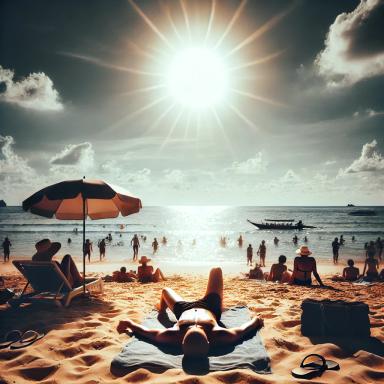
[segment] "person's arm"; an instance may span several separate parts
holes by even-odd
[[[317,260],[313,259],[313,272],[314,276],[318,282],[320,286],[324,286],[324,285],[317,271],[316,261]]]
[[[367,266],[367,262],[366,260],[364,266],[362,276],[364,276],[366,271]]]
[[[128,319],[129,320],[122,321],[118,324],[117,329],[118,333],[123,333],[127,331],[133,335],[137,335],[141,337],[145,338],[156,343],[170,345],[178,345],[180,342],[180,331],[177,329],[171,328],[163,330],[159,329],[150,329],[142,325],[136,323]]]
[[[346,278],[346,269],[348,268],[344,268],[343,271],[342,276],[345,280]]]
[[[272,265],[270,271],[268,279],[270,281],[274,281],[275,277],[274,268],[275,270],[274,265]]]
[[[255,316],[249,321],[245,323],[239,327],[227,329],[221,328],[218,330],[214,331],[213,338],[213,343],[216,345],[222,345],[235,344],[254,331],[263,327],[264,323],[263,319],[259,317]]]

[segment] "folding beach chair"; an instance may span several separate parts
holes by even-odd
[[[26,279],[27,283],[19,297],[10,300],[9,304],[16,306],[26,302],[41,302],[46,301],[53,302],[58,305],[68,306],[73,298],[79,295],[83,292],[83,285],[73,288],[60,269],[58,264],[54,261],[42,261],[20,260],[14,260],[13,263]],[[103,282],[101,278],[93,278],[91,279],[86,279],[86,284],[85,286],[87,291],[96,290],[103,293]],[[33,288],[33,293],[25,293],[29,285]]]

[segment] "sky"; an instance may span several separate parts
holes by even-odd
[[[218,1],[200,0],[116,0],[110,1],[0,0],[0,197],[10,205],[17,205],[34,192],[48,185],[67,179],[98,178],[121,186],[142,199],[143,205],[323,205],[382,205],[384,201],[384,38],[384,1],[374,0],[272,0],[268,1],[222,0]]]

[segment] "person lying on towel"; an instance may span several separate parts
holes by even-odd
[[[66,277],[72,288],[80,286],[83,282],[83,279],[78,270],[76,265],[71,256],[72,255],[67,254],[62,259],[61,263],[56,262],[64,275]],[[48,239],[43,239],[34,244],[37,251],[32,257],[32,261],[51,261],[53,256],[58,252],[61,247],[61,243],[57,242],[52,242]]]
[[[163,289],[159,306],[159,312],[164,313],[168,307],[176,316],[177,321],[173,327],[166,329],[149,329],[130,320],[120,321],[116,330],[120,333],[126,332],[143,337],[158,344],[176,346],[181,346],[185,357],[202,358],[206,357],[209,351],[210,347],[234,344],[238,343],[247,335],[263,326],[263,320],[258,317],[254,317],[248,322],[239,327],[229,329],[221,327],[218,323],[220,319],[222,311],[223,293],[223,278],[221,268],[213,268],[210,272],[209,278],[205,295],[202,299],[190,302],[186,301],[170,288]]]

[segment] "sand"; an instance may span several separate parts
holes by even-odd
[[[225,274],[225,306],[248,305],[253,314],[259,314],[266,320],[261,334],[271,359],[273,373],[269,375],[260,375],[248,370],[237,370],[211,373],[203,376],[191,376],[180,370],[170,370],[162,374],[157,374],[141,369],[121,377],[115,377],[110,371],[110,362],[130,337],[126,335],[119,335],[115,329],[119,321],[128,317],[138,322],[153,308],[159,297],[163,287],[170,286],[187,299],[199,298],[205,290],[207,276],[199,275],[172,276],[165,282],[143,285],[139,283],[105,283],[104,295],[94,296],[91,300],[75,299],[69,308],[31,305],[15,310],[0,305],[0,336],[12,329],[28,330],[34,329],[46,332],[45,337],[29,347],[20,350],[0,349],[0,383],[80,383],[84,384],[107,383],[282,383],[307,382],[292,378],[290,369],[299,365],[302,358],[309,353],[319,353],[340,363],[341,370],[337,372],[326,371],[320,378],[311,381],[318,383],[375,383],[384,382],[384,360],[383,355],[384,327],[384,284],[361,286],[348,283],[333,282],[325,277],[324,282],[338,290],[308,288],[242,279],[232,274]],[[351,345],[342,348],[332,343],[315,344],[308,338],[301,335],[300,329],[301,301],[306,298],[326,298],[365,301],[370,307],[372,343],[365,345]],[[24,280],[10,267],[0,269],[8,287],[22,287]]]

